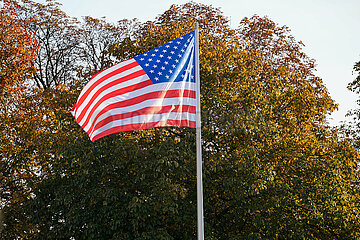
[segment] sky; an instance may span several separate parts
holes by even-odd
[[[347,84],[356,78],[353,69],[355,62],[360,61],[360,0],[250,0],[198,0],[194,1],[221,9],[225,16],[231,20],[231,26],[235,29],[243,18],[255,15],[268,17],[280,26],[286,25],[291,29],[291,33],[297,41],[301,41],[305,44],[304,51],[309,57],[316,60],[317,65],[315,74],[322,78],[332,97],[339,106],[339,110],[335,112],[328,118],[331,125],[336,125],[345,120],[345,114],[351,109],[356,108],[357,95],[347,89]],[[143,22],[154,19],[174,4],[183,4],[190,1],[180,0],[131,0],[57,0],[63,4],[62,9],[70,16],[79,18],[83,16],[104,17],[112,23],[122,19],[131,19],[136,18]],[[38,3],[44,0],[37,0]]]

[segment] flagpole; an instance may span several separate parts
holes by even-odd
[[[197,176],[197,211],[198,233],[198,240],[204,240],[204,224],[203,203],[203,193],[202,170],[202,155],[201,132],[201,119],[200,96],[200,78],[199,55],[199,30],[198,21],[195,24],[195,69],[196,91],[196,154]]]

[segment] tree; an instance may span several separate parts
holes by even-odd
[[[34,51],[37,52],[39,47],[39,54],[34,56],[29,63],[34,71],[28,71],[26,82],[31,87],[15,98],[5,98],[2,110],[2,133],[0,154],[2,159],[1,166],[2,173],[1,177],[2,203],[5,225],[1,237],[5,239],[24,238],[32,238],[37,236],[40,228],[36,227],[28,221],[29,217],[24,206],[34,198],[34,190],[43,180],[51,177],[56,169],[56,163],[60,161],[65,142],[69,140],[75,141],[70,132],[77,128],[76,135],[85,135],[73,121],[72,117],[69,113],[69,106],[74,103],[83,79],[89,77],[89,71],[93,73],[100,70],[91,68],[97,62],[89,60],[98,53],[104,60],[102,68],[110,65],[109,49],[115,41],[116,37],[120,38],[122,34],[126,34],[125,30],[132,31],[126,27],[128,21],[119,22],[118,27],[92,18],[87,18],[81,27],[76,20],[69,17],[59,9],[59,5],[53,1],[41,4],[30,1],[10,1],[9,7],[17,7],[14,11],[23,25],[23,30],[30,34],[34,40]],[[30,53],[32,49],[26,49],[26,45],[22,47]],[[6,47],[12,43],[8,41]],[[90,67],[84,70],[83,66]],[[68,127],[69,123],[72,128]]]
[[[80,64],[79,59],[79,44],[80,44],[78,23],[76,19],[70,17],[60,10],[59,3],[53,0],[47,0],[44,4],[38,3],[28,0],[20,0],[18,1],[12,0],[13,4],[18,5],[18,14],[28,22],[27,27],[28,31],[32,32],[36,38],[39,45],[39,51],[34,65],[37,71],[33,75],[32,82],[36,87],[44,89],[53,88],[61,84],[65,84],[69,82],[77,79],[76,70]]]
[[[360,137],[359,133],[360,125],[359,118],[360,120],[360,110],[358,109],[353,109],[346,115],[353,118],[347,123],[343,124],[342,128],[344,135],[347,135],[352,137],[354,141],[354,145],[358,150],[360,147]],[[359,94],[360,90],[360,84],[359,86],[360,80],[360,62],[358,62],[354,64],[354,70],[355,74],[357,74],[356,78],[350,83],[348,85],[348,89],[358,94]]]
[[[139,23],[135,20],[127,20],[125,19],[120,21],[116,24],[109,23],[104,19],[96,19],[88,16],[84,17],[82,25],[80,27],[80,35],[81,43],[80,47],[81,51],[80,55],[82,62],[82,67],[79,71],[79,75],[87,82],[89,78],[101,70],[105,69],[115,64],[116,58],[112,55],[111,50],[116,44],[129,38],[133,34],[134,28],[136,28]]]
[[[16,154],[19,146],[16,146],[12,135],[17,127],[12,116],[16,114],[21,119],[21,112],[19,113],[18,105],[23,99],[24,95],[28,89],[27,86],[28,81],[34,70],[33,64],[38,50],[36,39],[32,33],[25,27],[28,22],[24,21],[17,15],[16,11],[18,7],[17,5],[13,6],[6,0],[0,10],[0,91],[0,132],[1,130],[0,143],[1,147],[0,154],[0,214],[0,234],[4,233],[4,215],[3,210],[5,206],[18,201],[22,201],[27,195],[27,189],[16,181],[17,176],[20,178],[27,173],[16,170],[15,163],[7,157]],[[21,224],[17,227],[21,228]]]
[[[336,106],[319,78],[314,75],[314,62],[301,51],[302,44],[293,38],[287,28],[278,26],[268,18],[245,18],[236,30],[231,29],[227,19],[220,10],[201,4],[189,3],[184,5],[174,5],[154,20],[144,23],[122,21],[119,30],[124,33],[114,41],[111,33],[107,45],[97,44],[98,38],[91,38],[93,29],[109,30],[105,21],[87,19],[90,31],[84,36],[91,40],[87,46],[100,46],[99,51],[93,51],[85,61],[86,67],[83,76],[108,65],[115,58],[123,60],[158,46],[193,30],[195,19],[200,23],[200,46],[202,110],[204,159],[205,221],[207,239],[297,239],[301,238],[322,239],[357,239],[359,232],[358,187],[353,183],[359,180],[357,152],[348,139],[338,137],[336,130],[327,126],[326,117]],[[41,175],[28,182],[33,196],[21,202],[22,216],[26,216],[25,227],[19,230],[26,239],[195,239],[196,230],[195,130],[185,128],[163,128],[115,134],[91,143],[69,113],[83,83],[65,81],[66,85],[41,91],[33,99],[32,109],[42,124],[37,132],[19,139],[36,139],[28,144],[20,158],[35,158],[41,168]],[[101,65],[94,64],[91,56],[99,57]]]
[[[1,72],[0,77],[0,87],[3,92],[4,87],[14,85],[19,81],[24,80],[21,78],[26,78],[34,70],[32,62],[36,58],[37,50],[37,41],[31,32],[24,28],[26,21],[21,20],[16,13],[15,8],[11,6],[9,2],[5,1],[3,6],[0,10],[0,21],[1,26],[0,31],[0,49],[1,53],[0,62],[0,68]]]
[[[220,12],[202,5],[187,4],[182,6],[173,6],[154,22],[148,22],[139,34],[139,40],[132,45],[135,52],[145,51],[190,31],[195,18],[200,24],[201,32],[201,69],[202,89],[203,123],[205,175],[205,215],[207,226],[207,235],[215,239],[252,238],[351,238],[357,237],[358,215],[355,205],[359,196],[357,190],[352,187],[352,181],[358,179],[357,168],[357,153],[346,139],[338,139],[336,131],[326,125],[326,117],[336,106],[319,78],[314,75],[314,62],[301,51],[302,44],[295,41],[286,27],[279,27],[269,19],[256,17],[242,21],[238,30],[231,30]],[[182,134],[192,134],[181,130],[173,130]]]

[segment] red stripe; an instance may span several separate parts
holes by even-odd
[[[196,108],[195,106],[187,105],[171,105],[167,106],[162,106],[148,107],[131,112],[120,114],[112,115],[104,119],[99,122],[94,126],[93,126],[87,131],[90,136],[94,131],[111,122],[114,121],[128,118],[141,115],[149,115],[166,113],[173,112],[186,112],[195,114],[196,112]]]
[[[196,92],[191,90],[187,90],[179,89],[178,90],[174,90],[162,91],[152,92],[141,95],[137,97],[107,105],[106,107],[105,107],[98,113],[97,114],[93,120],[95,123],[99,116],[108,111],[115,108],[120,108],[133,105],[150,99],[165,98],[170,98],[183,97],[185,96],[191,98],[196,98]],[[96,104],[91,110],[85,122],[81,126],[84,128],[88,123],[97,107],[103,102],[101,100],[96,103]]]
[[[184,127],[196,128],[196,123],[195,121],[185,120],[165,120],[167,121],[163,121],[153,122],[132,124],[117,126],[102,132],[98,134],[91,139],[93,142],[98,139],[111,134],[125,131],[140,130],[152,128],[157,127],[169,126]]]
[[[91,105],[99,95],[100,93],[113,86],[124,81],[126,81],[146,74],[143,69],[139,71],[134,73],[126,76],[120,79],[110,83],[100,88],[92,97],[88,102],[84,108],[82,110],[80,114],[77,118],[77,122],[80,122],[83,118],[87,111]],[[143,82],[141,82],[136,84],[121,88],[115,91],[109,93],[105,95],[100,99],[96,102],[95,107],[99,106],[102,102],[112,97],[124,94],[133,91],[143,88],[152,84],[151,80],[147,80]]]
[[[135,61],[135,62],[129,64],[121,67],[120,68],[113,71],[96,80],[86,91],[86,92],[81,95],[77,102],[78,105],[81,105],[83,102],[93,89],[101,83],[109,78],[114,76],[125,71],[135,67],[140,65]],[[89,82],[93,80],[94,78],[100,74],[101,73],[97,73],[95,76],[93,76]],[[123,79],[124,82],[125,81],[122,77],[118,80]],[[143,70],[143,75],[146,74]],[[119,81],[118,83],[122,82],[123,81]],[[104,69],[103,71],[105,71]],[[127,80],[129,80],[128,78]]]

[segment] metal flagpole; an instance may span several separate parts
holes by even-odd
[[[203,206],[203,194],[202,171],[202,155],[201,132],[201,119],[200,96],[200,78],[199,55],[199,30],[198,21],[195,24],[195,69],[196,91],[196,148],[196,152],[197,174],[197,210],[198,232],[198,240],[204,240],[204,227]]]

